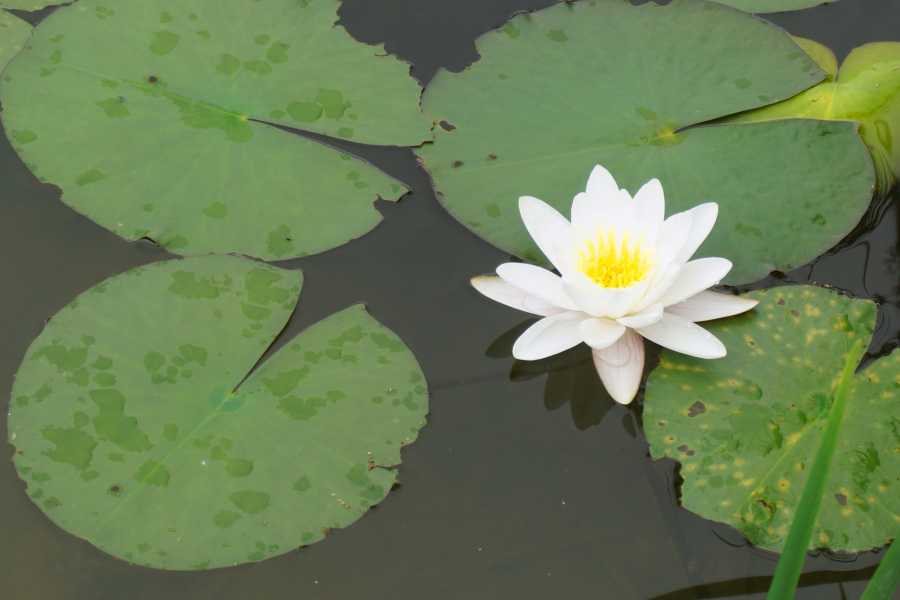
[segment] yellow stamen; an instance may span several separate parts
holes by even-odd
[[[643,236],[640,236],[635,244],[631,244],[631,237],[628,231],[623,232],[620,245],[616,244],[615,228],[610,228],[606,236],[601,228],[596,239],[584,239],[586,251],[578,253],[580,260],[576,266],[579,270],[603,288],[626,288],[644,281],[649,275],[652,266],[656,264],[654,259],[655,249],[642,251]]]

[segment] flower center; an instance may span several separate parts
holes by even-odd
[[[644,281],[649,275],[652,266],[656,264],[654,259],[655,249],[642,250],[643,235],[634,244],[628,231],[624,231],[620,244],[616,244],[615,228],[610,228],[605,236],[601,227],[597,239],[585,239],[585,252],[577,252],[580,258],[577,265],[577,269],[603,288],[626,288]]]

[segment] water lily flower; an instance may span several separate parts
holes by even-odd
[[[664,219],[665,200],[662,186],[656,178],[646,183],[634,197],[618,186],[609,171],[598,165],[592,172],[585,192],[574,197],[570,221],[546,203],[534,197],[519,198],[520,212],[528,232],[561,276],[543,268],[523,263],[509,263],[498,266],[496,275],[472,278],[473,287],[489,298],[523,311],[544,317],[524,332],[514,344],[513,357],[522,360],[538,360],[565,351],[583,342],[591,347],[595,366],[608,392],[618,403],[629,404],[637,394],[644,365],[644,338],[675,351],[706,360],[726,356],[725,346],[714,336],[695,323],[735,315],[752,309],[758,301],[707,290],[727,275],[733,264],[722,257],[689,260],[711,231],[718,214],[717,203],[705,203]]]

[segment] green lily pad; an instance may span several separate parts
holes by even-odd
[[[754,544],[781,551],[820,439],[848,351],[856,338],[869,342],[875,322],[875,305],[870,301],[854,300],[823,288],[806,286],[777,288],[748,295],[761,301],[751,313],[705,325],[727,346],[728,356],[707,362],[664,350],[659,367],[650,376],[645,394],[644,425],[653,457],[671,456],[682,463],[682,505],[704,517],[735,526]],[[883,546],[896,534],[900,512],[900,352],[878,360],[855,376],[823,502],[810,546],[855,552]]]
[[[54,317],[28,351],[14,384],[9,420],[10,441],[17,448],[16,467],[28,486],[27,493],[58,526],[125,560],[157,568],[198,569],[261,560],[322,539],[328,529],[350,525],[386,495],[395,481],[401,446],[413,442],[425,420],[428,403],[422,371],[401,340],[369,316],[360,304],[325,319],[291,340],[242,381],[285,324],[296,303],[303,274],[236,257],[204,256],[140,267],[95,286]]]
[[[720,3],[744,11],[752,13],[769,13],[790,11],[808,8],[822,4],[826,2],[830,3],[838,0],[715,0]]]
[[[806,118],[855,121],[860,124],[859,133],[872,153],[876,169],[879,194],[886,194],[900,179],[900,138],[897,146],[893,146],[893,133],[900,133],[900,43],[894,42],[871,43],[853,50],[838,71],[837,59],[830,49],[811,40],[794,38],[828,74],[823,82],[786,101],[730,117],[723,121],[734,123],[754,123],[793,118]]]
[[[0,10],[0,71],[20,51],[32,33],[32,29],[31,25],[6,11]]]
[[[53,1],[47,2],[40,0],[0,0],[0,8],[27,11],[34,11],[39,10],[48,6],[62,4],[62,1],[56,2]]]
[[[234,252],[269,259],[287,259],[333,248],[372,229],[382,218],[371,204],[376,198],[397,199],[406,189],[373,167],[325,145],[277,129],[279,125],[367,144],[414,145],[430,137],[429,124],[418,108],[420,87],[408,74],[408,66],[379,49],[356,42],[336,22],[336,0],[264,0],[236,5],[206,0],[85,0],[58,10],[40,24],[26,50],[10,64],[0,94],[3,123],[11,140],[26,134],[31,141],[13,145],[38,178],[62,187],[64,203],[127,239],[150,237],[171,251],[182,254]]]
[[[685,127],[794,96],[826,76],[787,34],[749,15],[710,2],[687,0],[662,7],[650,3],[636,8],[625,2],[566,3],[512,20],[506,27],[478,39],[481,60],[460,74],[441,72],[424,92],[423,109],[436,120],[435,141],[419,149],[443,204],[455,217],[491,243],[528,260],[547,264],[521,222],[516,201],[525,194],[543,199],[568,217],[573,197],[584,189],[593,165],[601,164],[632,194],[654,176],[663,183],[669,215],[712,200],[720,203],[719,221],[697,256],[725,256],[736,265],[725,281],[731,283],[753,281],[775,269],[786,270],[808,262],[839,241],[854,227],[869,204],[875,179],[871,159],[853,124],[804,120],[735,126],[701,127],[678,132]]]

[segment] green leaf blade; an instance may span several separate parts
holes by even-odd
[[[896,544],[896,538],[883,558],[881,563],[866,588],[861,600],[890,600],[900,584],[900,544]]]
[[[793,521],[767,597],[770,600],[792,600],[795,594],[821,504],[826,482],[829,476],[847,403],[848,396],[854,372],[861,356],[862,340],[857,339],[848,353],[847,358],[833,402],[828,412],[828,418],[810,469],[808,478],[800,498]]]

